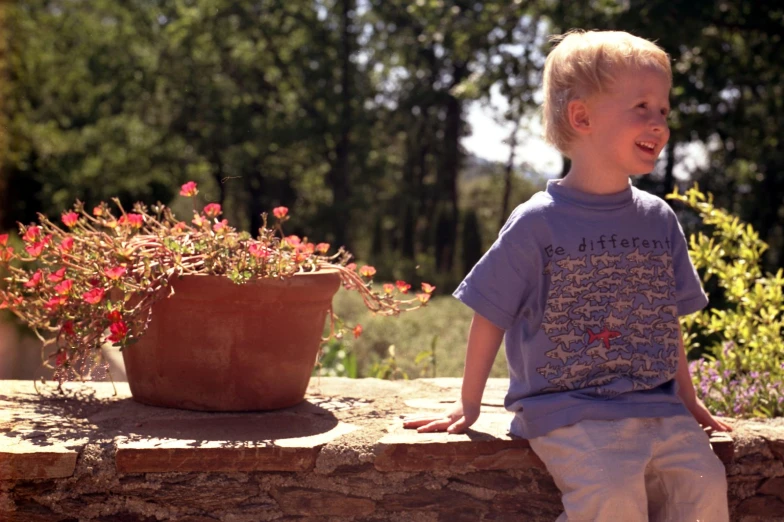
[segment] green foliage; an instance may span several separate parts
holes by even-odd
[[[427,306],[411,314],[382,318],[368,313],[361,301],[353,293],[340,290],[333,301],[335,312],[348,323],[363,325],[364,331],[358,339],[342,339],[340,349],[347,354],[353,354],[357,362],[357,377],[394,376],[398,378],[423,376],[456,377],[462,376],[465,354],[467,335],[473,313],[469,308],[450,296],[435,296],[428,302]],[[491,377],[504,377],[508,375],[502,346],[491,371]],[[321,375],[332,374],[323,357]],[[394,346],[394,357],[389,353],[390,346]]]
[[[771,416],[784,414],[784,385],[784,337],[784,271],[780,269],[776,274],[763,274],[759,263],[767,247],[752,226],[741,222],[738,218],[715,206],[712,195],[703,193],[695,186],[682,194],[675,190],[668,198],[682,202],[697,212],[709,231],[709,235],[701,231],[690,236],[690,254],[695,266],[703,276],[705,283],[715,285],[719,295],[711,295],[712,301],[721,304],[682,319],[687,349],[708,359],[693,366],[694,379],[707,404],[717,410],[738,415]],[[755,393],[748,397],[748,388],[755,386]]]

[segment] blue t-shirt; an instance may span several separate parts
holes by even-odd
[[[593,195],[565,187],[554,180],[527,202],[516,208],[500,232],[499,237],[452,294],[505,332],[505,345],[511,381],[504,405],[515,414],[510,432],[519,437],[532,438],[585,419],[611,419],[688,414],[677,393],[675,378],[678,360],[679,336],[678,317],[701,310],[708,301],[688,253],[684,233],[672,209],[661,199],[631,186],[617,194]]]

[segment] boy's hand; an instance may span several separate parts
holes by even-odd
[[[449,433],[461,433],[467,430],[478,419],[480,411],[480,406],[463,406],[462,401],[458,401],[453,409],[441,414],[436,414],[425,416],[414,417],[404,420],[404,428],[408,429],[412,429],[416,428],[419,433],[445,431]]]
[[[705,427],[706,426],[710,427],[714,430],[723,432],[732,431],[732,427],[720,420],[715,418],[706,407],[703,402],[695,397],[695,400],[690,403],[686,403],[687,408],[701,426]]]

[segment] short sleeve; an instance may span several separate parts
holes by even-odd
[[[689,256],[687,242],[683,230],[673,211],[671,215],[670,235],[673,257],[673,271],[676,284],[675,293],[677,305],[677,311],[679,316],[689,315],[702,309],[708,304],[708,299],[703,289],[698,273]]]
[[[525,300],[533,289],[537,277],[541,275],[543,269],[532,230],[534,220],[519,206],[512,214],[500,232],[499,236],[491,247],[476,264],[454,292],[455,297],[501,329],[508,330],[517,322]]]

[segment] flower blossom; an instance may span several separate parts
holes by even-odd
[[[315,250],[319,253],[322,254],[326,254],[331,246],[327,243],[320,243],[315,246]]]
[[[61,252],[66,253],[70,252],[72,250],[74,243],[74,238],[69,236],[69,237],[64,238],[61,242],[59,246]]]
[[[59,282],[63,280],[66,272],[66,268],[65,267],[61,267],[61,268],[52,273],[48,275],[47,279],[51,282]]]
[[[367,266],[363,266],[359,271],[359,273],[362,277],[366,277],[369,278],[376,274],[376,270],[373,266],[365,265]]]
[[[361,325],[357,324],[354,328],[353,331],[354,339],[359,338],[363,331],[363,329]]]
[[[215,223],[212,228],[214,232],[218,233],[222,233],[225,232],[228,227],[228,219],[224,219],[219,222]]]
[[[62,222],[69,228],[75,226],[79,218],[78,214],[72,211],[67,213],[63,213],[61,217]]]
[[[383,287],[385,294],[390,295],[394,294],[395,287],[396,286],[390,283],[384,283]]]
[[[81,295],[83,300],[90,304],[96,304],[102,301],[105,293],[103,289],[99,288],[94,288]]]
[[[288,208],[283,206],[280,206],[273,209],[273,214],[277,219],[281,220],[287,216],[288,212]]]
[[[73,285],[73,280],[67,279],[55,285],[55,290],[58,294],[63,295],[67,295],[71,292]]]
[[[436,288],[436,287],[427,283],[423,282],[421,285],[422,290],[427,294],[431,294]]]
[[[7,242],[9,235],[7,234],[0,234],[0,246],[4,246],[8,243]]]
[[[192,197],[198,194],[197,184],[193,181],[189,181],[181,186],[180,195],[187,197]]]
[[[31,242],[36,240],[40,234],[41,230],[39,226],[33,225],[28,227],[25,233],[22,238],[26,242]]]
[[[205,215],[211,218],[216,217],[222,213],[221,205],[216,203],[211,203],[206,205],[203,210]]]
[[[112,342],[119,342],[125,338],[128,332],[128,327],[124,321],[117,321],[119,322],[112,323],[109,328],[110,332],[108,339]]]
[[[126,273],[126,269],[120,265],[116,267],[109,268],[104,270],[104,274],[111,280],[117,280],[121,277]]]
[[[121,216],[118,221],[118,224],[122,226],[130,226],[137,229],[141,228],[143,224],[143,216],[139,214],[131,213]]]
[[[43,274],[39,268],[28,281],[24,283],[24,287],[31,288],[38,286],[42,280]]]
[[[395,283],[398,290],[399,291],[404,294],[408,293],[411,287],[411,285],[401,280],[399,280]]]
[[[264,246],[260,244],[255,243],[250,245],[249,250],[248,248],[250,254],[257,259],[268,258],[270,254],[269,250]]]

